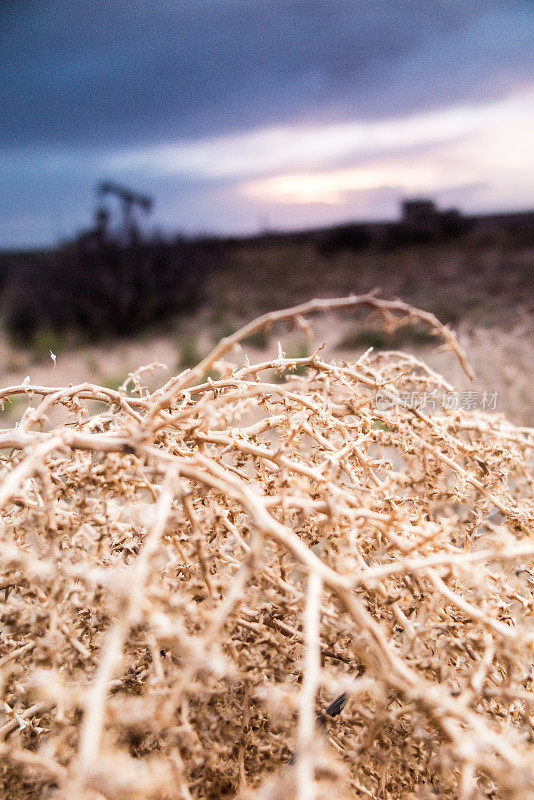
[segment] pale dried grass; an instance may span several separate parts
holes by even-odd
[[[368,308],[382,315],[387,326],[418,320],[434,328],[470,370],[453,335],[431,315],[368,295],[333,301],[317,301],[261,318],[221,342],[205,360],[150,395],[142,386],[143,372],[131,376],[131,389],[117,392],[88,384],[53,389],[25,384],[5,389],[0,396],[27,395],[32,401],[15,428],[0,432],[1,482],[0,589],[3,595],[0,671],[5,702],[0,718],[1,787],[4,798],[114,798],[300,798],[534,798],[533,590],[533,432],[480,412],[444,411],[430,416],[398,404],[379,412],[374,403],[376,391],[449,391],[447,383],[412,356],[367,354],[354,364],[325,362],[320,354],[238,367],[222,360],[238,342],[263,326],[286,321],[307,329],[306,314],[326,308]],[[270,377],[306,366],[308,374],[276,384]],[[344,693],[349,699],[336,716],[326,706]],[[221,377],[203,379],[214,368]]]

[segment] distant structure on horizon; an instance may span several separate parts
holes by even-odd
[[[244,243],[267,246],[273,243],[305,243],[315,245],[324,255],[342,249],[361,250],[368,247],[389,250],[407,245],[428,244],[459,240],[476,245],[487,245],[511,242],[534,245],[534,211],[504,212],[485,214],[465,214],[456,208],[440,209],[435,201],[427,197],[404,199],[401,203],[401,215],[397,221],[355,221],[330,226],[288,232],[271,230],[252,235],[220,237],[229,244],[237,245]]]
[[[432,199],[416,199],[404,200],[401,207],[402,211],[401,224],[413,233],[422,237],[437,238],[441,236],[455,235],[461,232],[463,222],[461,212],[455,208],[441,211]]]
[[[464,215],[458,208],[440,209],[434,200],[426,197],[402,200],[400,220],[394,221],[351,222],[330,227],[287,234],[278,234],[282,238],[297,241],[314,241],[324,254],[344,248],[357,250],[375,246],[384,250],[411,244],[437,243],[457,239],[471,240],[473,244],[492,244],[511,240],[534,244],[534,211],[494,213],[490,214]]]

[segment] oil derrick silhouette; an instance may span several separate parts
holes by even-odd
[[[41,330],[80,331],[90,337],[134,334],[144,327],[176,314],[194,310],[202,302],[209,265],[214,263],[213,252],[208,255],[201,244],[180,238],[168,242],[161,236],[151,238],[143,234],[140,220],[154,209],[152,198],[111,181],[102,181],[96,186],[97,202],[94,226],[59,249],[47,253],[38,266],[30,266],[13,275],[10,296],[9,328],[17,337],[28,340]],[[120,220],[115,224],[107,204],[108,199],[119,202]]]
[[[125,244],[134,245],[140,241],[141,236],[135,213],[136,208],[148,215],[152,209],[153,201],[149,196],[132,191],[118,184],[108,181],[103,181],[98,185],[97,190],[101,199],[110,195],[119,199],[122,211],[122,237]],[[97,210],[97,226],[104,224],[104,234],[106,231],[109,219],[109,212],[101,204]]]

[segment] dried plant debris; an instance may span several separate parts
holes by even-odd
[[[404,403],[375,404],[376,393],[445,392],[451,388],[420,361],[397,354],[367,352],[355,363],[327,363],[318,351],[308,356],[237,366],[224,358],[247,336],[285,321],[309,329],[308,315],[327,308],[367,309],[382,316],[389,329],[404,321],[426,325],[469,366],[451,331],[425,312],[369,295],[318,301],[267,315],[221,341],[207,357],[151,394],[142,386],[142,369],[118,390],[86,384],[51,388],[24,383],[3,390],[1,397],[22,395],[30,401],[17,426],[0,432],[0,593],[2,619],[0,645],[0,796],[6,798],[57,798],[81,800],[340,798],[534,798],[533,458],[534,432],[478,410],[443,408],[428,416]]]

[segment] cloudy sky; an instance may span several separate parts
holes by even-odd
[[[2,0],[0,4],[0,44],[3,64],[0,91],[0,247],[50,244],[90,225],[97,180],[111,178],[153,195],[156,201],[152,223],[169,232],[235,232],[325,224],[347,219],[394,218],[402,196],[429,195],[440,203],[474,211],[534,208],[534,55],[533,0],[114,0]]]

